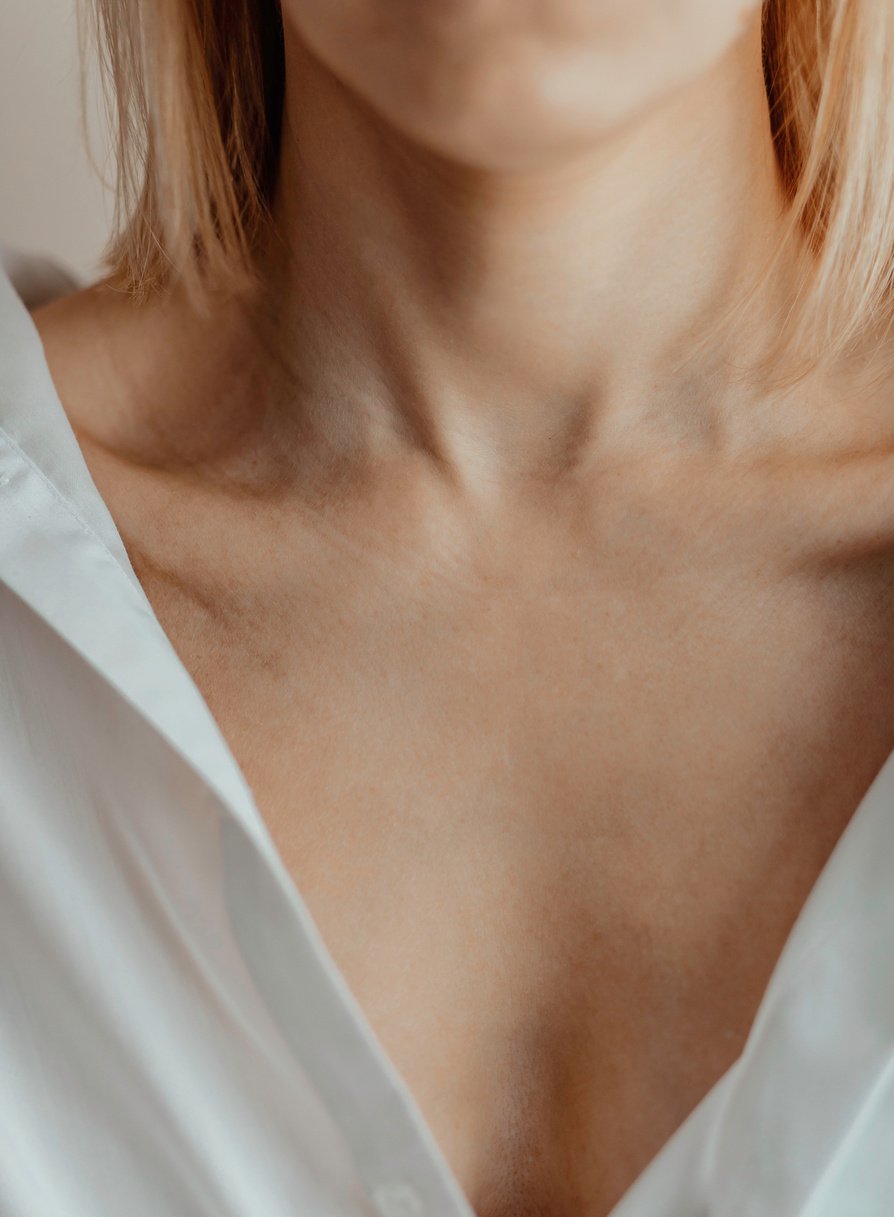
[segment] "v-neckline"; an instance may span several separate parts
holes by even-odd
[[[167,700],[155,698],[151,715],[139,700],[135,703],[150,725],[192,763],[224,813],[224,826],[238,826],[239,834],[229,839],[243,865],[246,844],[264,869],[264,879],[274,879],[282,902],[301,914],[293,923],[306,960],[333,985],[349,1027],[371,1066],[396,1093],[416,1135],[415,1160],[439,1175],[448,1209],[437,1209],[437,1217],[477,1217],[405,1079],[381,1043],[318,930],[301,891],[282,860],[246,778],[206,700],[173,646],[129,561],[121,533],[95,483],[52,378],[42,340],[32,317],[16,295],[22,316],[6,318],[0,292],[0,345],[25,339],[34,346],[33,376],[42,386],[46,418],[29,421],[46,438],[64,445],[66,462],[80,461],[72,482],[78,495],[59,487],[1,425],[0,432],[48,486],[89,538],[113,558],[132,607],[138,606],[155,635],[155,656],[167,656],[169,685]],[[887,789],[894,793],[894,753],[892,749],[856,808],[805,899],[774,966],[740,1054],[707,1091],[635,1178],[606,1217],[677,1217],[672,1197],[664,1196],[661,1208],[641,1208],[641,1201],[697,1133],[704,1140],[695,1148],[700,1159],[716,1137],[718,1126],[780,995],[797,980],[803,960],[820,944],[835,921],[832,897],[836,881],[862,847],[871,853],[869,830]],[[264,930],[243,910],[237,927],[250,967],[264,952]],[[181,737],[184,711],[168,712],[186,694],[187,722],[203,742],[203,761],[190,758]],[[119,687],[120,675],[112,666],[94,658],[90,660],[109,682]],[[362,1152],[365,1127],[359,1120],[348,1139],[356,1153]],[[263,978],[252,968],[267,997],[277,985],[265,967]],[[67,634],[66,621],[46,612],[42,612],[57,631]],[[246,893],[235,885],[228,890],[235,903],[243,901]],[[328,1080],[321,1064],[315,1080],[324,1088]],[[345,1130],[346,1112],[342,1109],[332,1113]],[[213,763],[219,763],[224,780],[214,780]],[[0,577],[4,577],[3,555],[0,549]],[[707,1114],[713,1113],[713,1122],[704,1128]],[[91,496],[85,514],[83,495]],[[335,1068],[331,1054],[325,1066]],[[27,596],[24,577],[20,590]],[[133,702],[133,687],[126,693]]]

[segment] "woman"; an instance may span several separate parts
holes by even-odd
[[[609,1217],[888,1217],[894,1192],[894,986],[890,965],[894,934],[894,374],[889,336],[894,258],[894,19],[885,0],[686,0],[407,3],[386,0],[157,0],[152,4],[104,2],[97,27],[120,118],[119,220],[104,279],[28,312],[7,279],[0,298],[0,555],[3,971],[0,1208],[5,1217]]]

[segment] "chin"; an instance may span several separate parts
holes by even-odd
[[[409,4],[395,0],[285,0],[287,38],[293,37],[346,88],[399,132],[440,155],[481,169],[533,170],[591,150],[673,92],[706,72],[737,40],[757,6],[721,0],[682,0],[678,12],[664,0],[630,0],[629,5],[569,1],[543,10],[538,19],[502,0],[414,0]],[[577,24],[570,23],[570,12],[577,12]]]
[[[532,171],[586,153],[646,108],[650,96],[604,77],[602,90],[594,90],[592,77],[567,66],[551,70],[543,65],[510,63],[502,67],[492,62],[460,75],[432,72],[416,86],[371,100],[391,125],[421,145],[446,158],[481,170]]]

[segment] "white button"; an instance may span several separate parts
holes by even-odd
[[[374,1188],[372,1197],[382,1217],[424,1217],[425,1207],[417,1191],[408,1183],[399,1181],[379,1185]]]

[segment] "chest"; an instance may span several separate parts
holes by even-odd
[[[889,457],[877,481],[826,470],[801,501],[788,468],[772,485],[722,461],[651,463],[641,479],[601,468],[584,494],[499,529],[454,527],[456,516],[412,511],[429,493],[374,505],[364,484],[358,513],[335,524],[328,505],[342,487],[322,486],[311,527],[283,483],[210,477],[180,459],[203,429],[189,388],[185,443],[159,444],[142,470],[86,446],[85,454],[160,620],[214,714],[255,792],[258,807],[338,966],[409,1087],[479,1217],[604,1217],[738,1052],[794,917],[893,742],[890,564],[858,561],[892,536]],[[110,431],[128,452],[118,392],[108,395]],[[140,375],[140,397],[154,406],[168,397]],[[211,498],[202,482],[235,489]]]
[[[413,1095],[479,1217],[520,1217],[543,1212],[604,1217],[738,1053],[794,918],[862,796],[894,744],[887,708],[894,679],[884,587],[856,580],[839,591],[738,555],[723,565],[667,554],[648,562],[527,552],[458,581],[443,565],[389,561],[352,546],[307,549],[298,577],[258,570],[200,579],[162,568],[134,543],[131,555],[149,597],[246,773],[270,833],[339,968]]]

